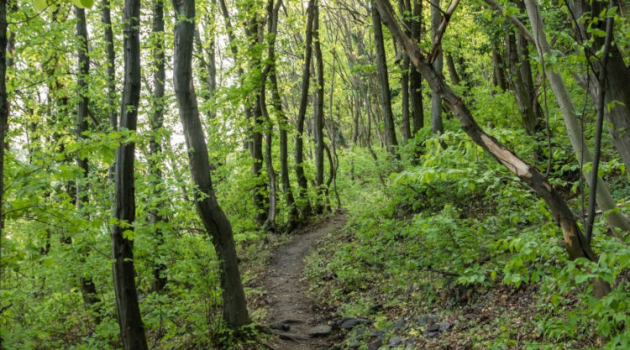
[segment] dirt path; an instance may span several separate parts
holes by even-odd
[[[313,304],[305,295],[308,289],[307,282],[304,274],[305,258],[311,248],[328,234],[342,228],[346,220],[343,215],[337,215],[311,227],[299,234],[290,242],[277,248],[273,253],[267,276],[264,283],[268,292],[270,312],[268,318],[268,323],[273,325],[282,322],[291,328],[287,331],[278,331],[283,339],[274,344],[274,348],[278,350],[305,350],[328,349],[330,344],[325,337],[319,338],[309,338],[308,332],[311,328],[325,323],[313,309]]]

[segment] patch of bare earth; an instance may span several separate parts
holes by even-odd
[[[316,312],[312,301],[306,297],[308,285],[304,272],[305,264],[305,258],[311,249],[328,234],[336,231],[342,228],[346,221],[344,215],[337,215],[304,230],[290,242],[276,248],[272,255],[266,276],[263,283],[267,291],[267,299],[269,310],[267,321],[275,329],[278,339],[272,347],[278,350],[306,350],[327,349],[332,345],[327,339],[326,330],[327,326],[322,315]],[[308,334],[315,332],[314,328],[320,328],[322,334],[314,336]]]

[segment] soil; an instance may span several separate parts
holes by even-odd
[[[328,234],[336,231],[342,228],[346,221],[344,215],[337,215],[304,230],[288,243],[278,247],[273,253],[264,283],[268,293],[269,310],[268,325],[283,323],[291,327],[288,331],[276,331],[280,338],[272,347],[278,350],[310,350],[329,349],[331,345],[325,337],[309,338],[309,330],[313,327],[326,324],[324,317],[316,311],[316,308],[312,301],[307,298],[308,283],[304,274],[305,263],[304,259],[311,249]]]

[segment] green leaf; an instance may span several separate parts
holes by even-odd
[[[45,10],[47,7],[47,0],[32,0],[33,7],[34,7],[36,11],[40,12]]]

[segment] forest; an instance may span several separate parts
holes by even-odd
[[[0,349],[235,349],[315,350],[322,349],[630,349],[630,0],[0,0]]]

